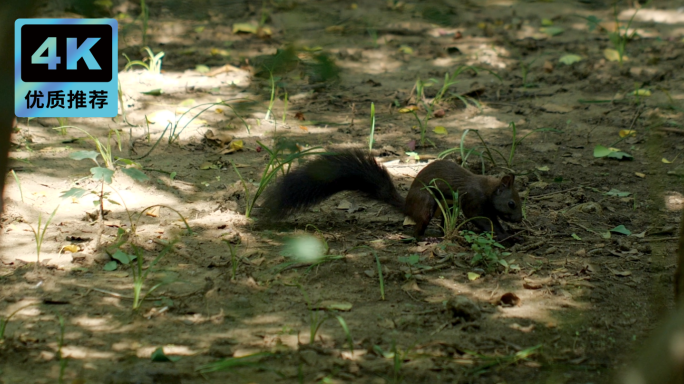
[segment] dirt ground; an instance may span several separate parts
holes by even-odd
[[[104,224],[97,220],[96,194],[63,199],[59,195],[74,187],[100,192],[101,184],[90,177],[91,159],[73,160],[68,154],[96,148],[78,129],[55,130],[57,119],[19,119],[10,156],[19,183],[9,174],[0,248],[0,317],[9,319],[0,349],[0,383],[91,383],[340,383],[608,383],[623,371],[672,304],[675,238],[682,203],[682,69],[684,62],[684,1],[653,1],[642,9],[636,1],[616,6],[624,27],[635,12],[623,64],[610,60],[614,10],[608,1],[439,1],[429,2],[297,0],[259,3],[211,0],[148,0],[147,43],[154,53],[164,52],[161,75],[136,66],[124,71],[125,56],[119,61],[125,119],[68,119],[67,125],[78,127],[107,142],[108,132],[120,132],[122,150],[113,155],[136,160],[150,180],[138,183],[118,170],[108,191]],[[368,148],[371,102],[375,107],[374,154],[386,165],[403,194],[426,161],[451,148],[484,148],[472,130],[477,130],[489,147],[508,156],[514,140],[509,123],[515,123],[518,138],[531,133],[517,146],[510,164],[494,153],[495,164],[474,154],[466,160],[472,172],[500,175],[512,170],[525,201],[525,222],[510,225],[525,240],[509,249],[508,270],[471,265],[473,253],[462,240],[422,243],[403,241],[412,231],[389,206],[345,192],[281,223],[260,222],[258,205],[250,219],[245,218],[246,196],[233,162],[253,194],[269,159],[265,149],[284,137],[303,147]],[[191,235],[177,213],[167,208],[141,216],[135,229],[149,275],[142,292],[162,284],[133,312],[133,270],[121,263],[110,269],[118,231],[130,231],[131,224],[146,207],[158,204],[173,208],[188,221]],[[481,69],[463,71],[445,94],[454,96],[435,104],[427,129],[428,144],[421,148],[417,119],[403,108],[416,104],[415,80],[436,81],[424,91],[427,104],[437,95],[445,76],[465,64]],[[109,14],[120,19],[120,52],[137,61],[144,58],[140,2],[115,2]],[[313,267],[290,262],[282,252],[289,238],[307,233],[327,241],[329,261]],[[276,93],[270,114],[271,81],[258,70],[279,50],[290,47],[297,57],[275,72]],[[40,17],[77,17],[78,10],[56,1],[41,9]],[[37,265],[34,231],[60,205],[47,229]],[[316,57],[335,62],[338,78],[317,78]],[[595,146],[616,147],[634,158],[595,157]],[[264,22],[257,34],[233,32],[234,23]],[[229,368],[215,373],[197,370],[224,358]],[[159,347],[176,362],[151,362],[151,356]],[[177,126],[177,141],[168,143],[167,120]],[[312,342],[311,323],[325,319]],[[567,65],[560,60],[574,54],[582,60]],[[597,28],[586,21],[590,15],[602,20]],[[462,162],[459,149],[446,158]],[[629,235],[608,231],[623,225]],[[423,106],[415,112],[422,120],[427,113]],[[377,267],[382,267],[383,300]],[[637,132],[620,140],[623,129]],[[199,106],[222,101],[230,106]],[[437,221],[428,231],[438,236]],[[231,152],[229,141],[243,146]],[[166,254],[166,243],[179,240]]]

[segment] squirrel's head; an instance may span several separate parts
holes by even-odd
[[[514,184],[515,176],[511,174],[502,177],[498,186],[496,189],[493,201],[498,216],[502,219],[509,222],[521,222],[523,218],[522,211],[522,203]]]

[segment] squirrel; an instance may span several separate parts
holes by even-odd
[[[292,213],[314,205],[339,192],[347,190],[362,192],[370,198],[391,205],[409,217],[416,223],[414,232],[416,239],[423,236],[438,207],[435,197],[425,188],[435,179],[435,184],[445,197],[452,196],[451,190],[458,191],[460,207],[466,218],[482,217],[470,221],[481,231],[490,231],[493,225],[495,239],[499,241],[507,239],[509,235],[498,219],[510,222],[521,222],[523,217],[520,197],[514,185],[515,177],[512,173],[499,178],[474,174],[451,161],[439,160],[432,162],[420,171],[413,182],[405,199],[398,192],[386,168],[378,164],[373,156],[360,150],[344,150],[339,152],[323,154],[295,169],[283,177],[267,193],[263,206],[269,219],[282,219]]]

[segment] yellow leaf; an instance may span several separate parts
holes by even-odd
[[[410,47],[406,45],[401,45],[399,49],[399,53],[400,52],[407,54],[413,54],[413,49]]]
[[[186,99],[182,101],[179,103],[179,107],[190,107],[196,104],[196,100],[191,98],[190,99]]]
[[[215,169],[218,167],[212,163],[207,161],[200,165],[200,169],[203,170]]]
[[[605,58],[610,61],[620,61],[620,55],[618,51],[614,49],[613,49],[608,48],[603,51],[604,55]],[[627,56],[623,56],[621,60],[626,61],[627,60]]]
[[[447,134],[447,131],[445,127],[441,126],[436,126],[433,131],[434,132],[438,134]]]
[[[644,173],[636,172],[635,173],[636,176],[641,178],[645,178],[647,176]]]
[[[544,26],[549,26],[553,25],[553,21],[547,18],[545,18],[541,20],[541,24]]]
[[[647,89],[639,89],[632,92],[631,93],[632,95],[639,96],[651,96],[651,91]]]
[[[213,55],[216,56],[218,55],[223,56],[225,57],[230,55],[230,53],[224,49],[212,48],[210,52],[212,56]]]
[[[334,25],[326,28],[325,31],[329,33],[342,33],[344,30],[344,26]]]
[[[354,10],[358,8],[358,7],[357,3],[353,3],[350,5],[350,9]]]
[[[477,280],[480,276],[481,275],[473,272],[468,272],[467,275],[469,280],[472,281]]]
[[[223,113],[224,110],[221,108],[216,108],[215,112],[221,114],[219,113]]]
[[[236,151],[242,149],[244,144],[242,140],[232,140],[229,145],[232,150]]]
[[[631,135],[632,136],[636,135],[636,131],[632,130],[620,130],[619,132],[619,136],[622,138],[626,137]]]
[[[400,114],[401,113],[409,113],[415,111],[416,111],[419,109],[418,106],[412,105],[399,109]]]
[[[667,158],[662,158],[661,161],[666,164],[670,164],[672,162],[666,159]]]
[[[259,28],[257,32],[257,35],[262,38],[269,37],[272,35],[272,31],[270,27],[266,26],[262,26],[264,27]]]
[[[196,33],[201,33],[206,28],[203,26],[199,26],[194,29]]]
[[[256,34],[258,29],[258,25],[250,23],[236,23],[234,24],[233,25],[233,34],[242,33],[247,33]]]
[[[76,245],[71,244],[63,247],[62,248],[63,250],[71,253],[75,253],[79,251],[79,247]]]

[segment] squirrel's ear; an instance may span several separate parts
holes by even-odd
[[[515,178],[515,176],[511,174],[510,174],[502,177],[501,182],[501,186],[503,186],[507,188],[512,188],[514,184]]]

